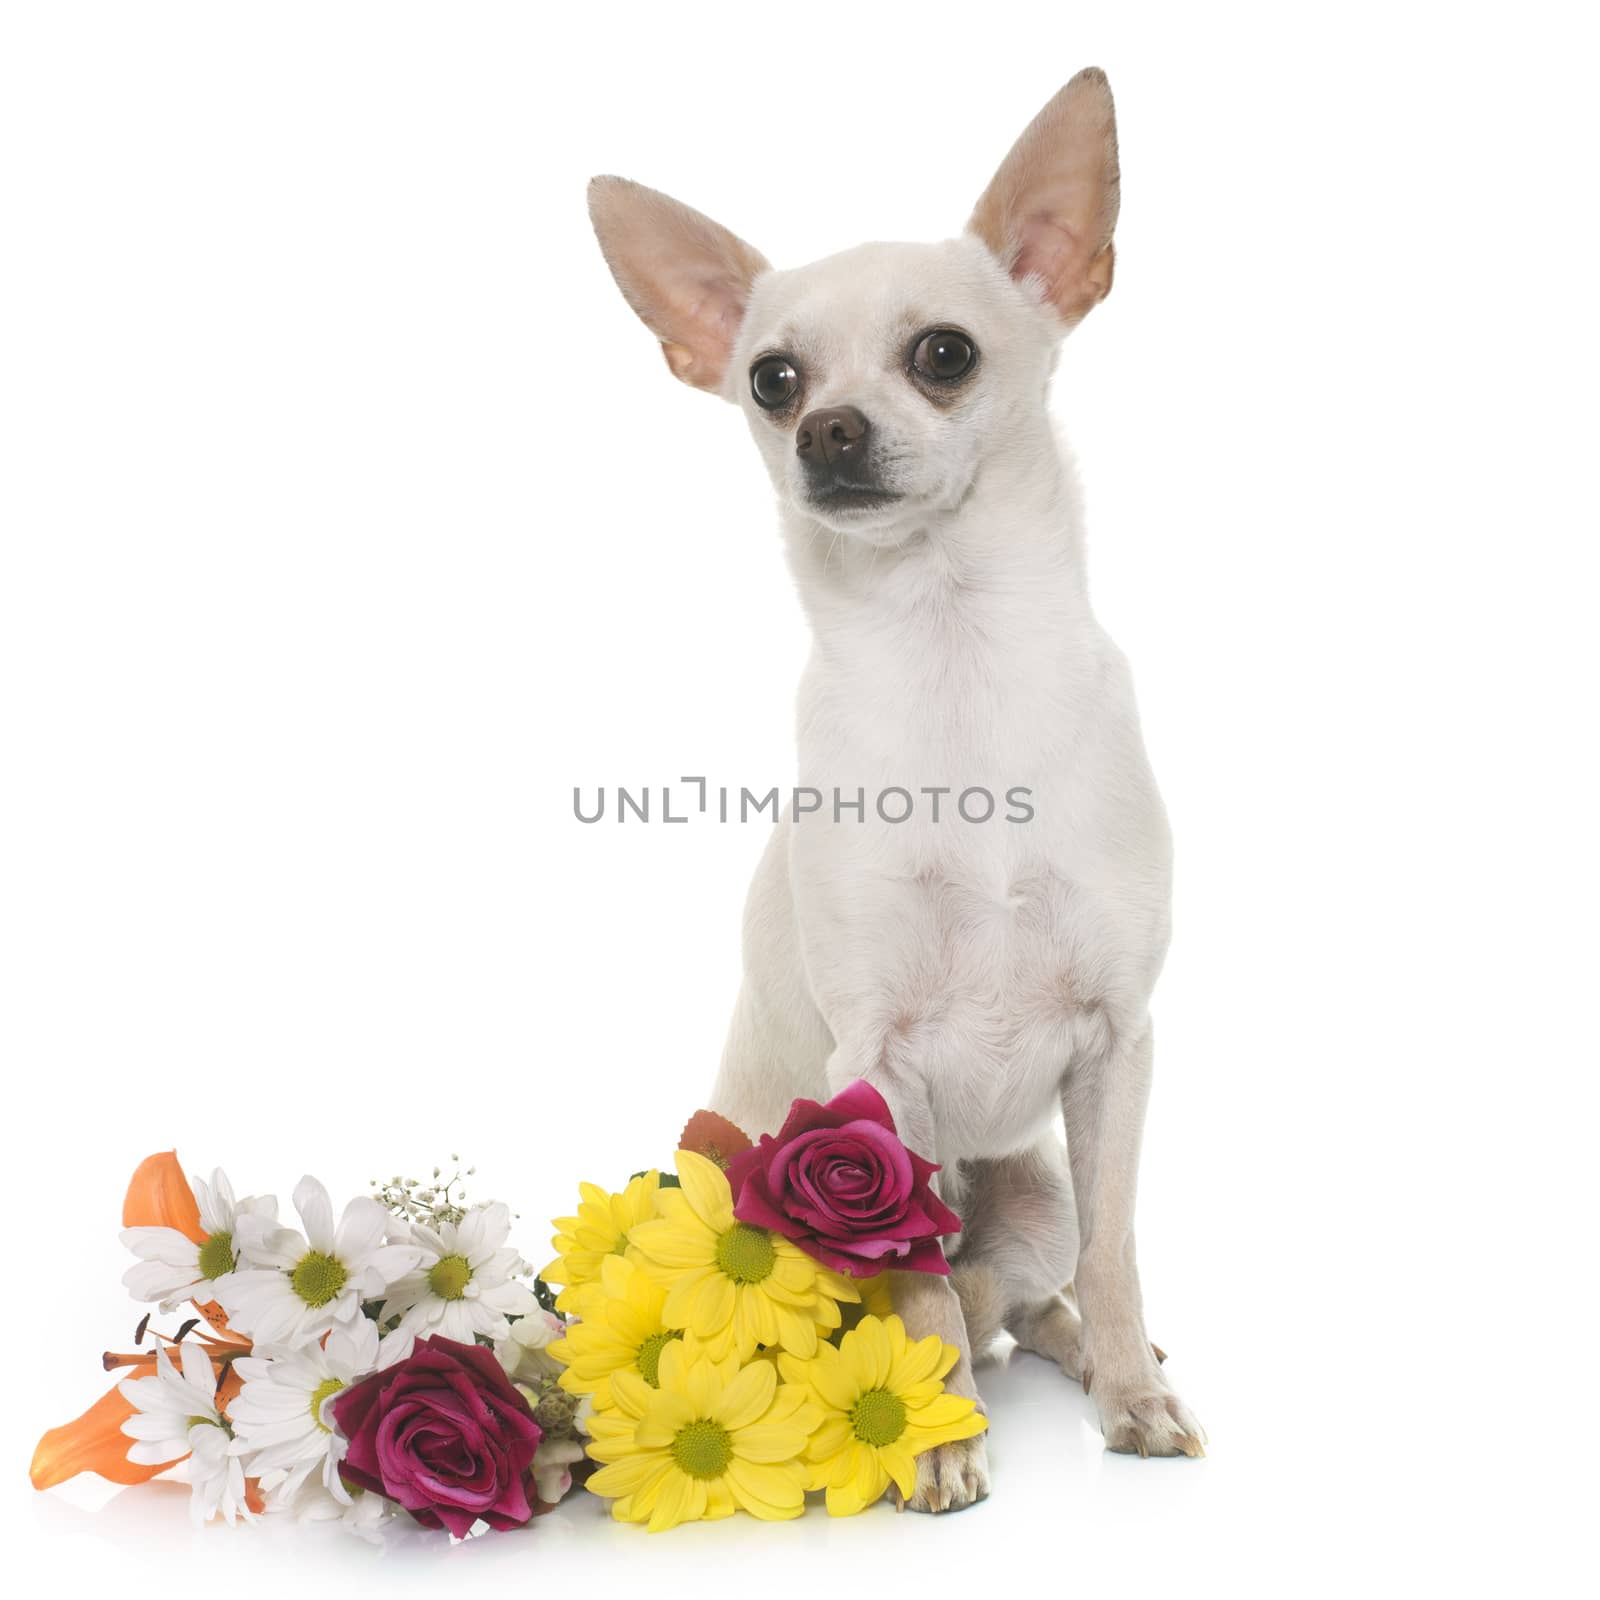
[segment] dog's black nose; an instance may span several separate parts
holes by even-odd
[[[814,410],[801,419],[796,432],[797,453],[808,466],[821,467],[854,463],[864,454],[869,425],[866,416],[855,406],[843,405]]]

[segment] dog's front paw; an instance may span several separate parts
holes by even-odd
[[[1102,1392],[1097,1384],[1092,1390],[1107,1448],[1113,1452],[1143,1456],[1175,1456],[1204,1457],[1204,1431],[1180,1398],[1156,1377],[1142,1382]]]
[[[980,1434],[972,1438],[936,1446],[918,1456],[915,1492],[903,1505],[903,1509],[935,1513],[960,1510],[988,1497],[989,1485],[985,1436]]]

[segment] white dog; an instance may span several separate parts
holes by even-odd
[[[799,779],[828,802],[775,828],[746,905],[744,980],[712,1105],[748,1130],[777,1130],[793,1096],[824,1098],[859,1077],[881,1090],[908,1145],[943,1165],[943,1195],[965,1218],[952,1278],[896,1273],[894,1303],[913,1335],[937,1333],[963,1350],[950,1387],[975,1396],[971,1364],[1003,1327],[1090,1389],[1110,1449],[1147,1455],[1201,1454],[1201,1428],[1164,1379],[1143,1325],[1133,1234],[1136,1175],[1152,1060],[1148,1004],[1169,937],[1170,841],[1123,658],[1094,620],[1087,597],[1078,491],[1046,409],[1060,338],[1111,289],[1119,178],[1113,103],[1104,73],[1090,68],[1065,85],[1020,137],[980,199],[962,238],[938,244],[868,244],[795,271],[774,271],[755,250],[706,217],[655,191],[609,176],[590,185],[591,214],[608,265],[677,377],[741,406],[782,501],[782,533],[815,641],[798,697]],[[983,1437],[924,1454],[913,1508],[956,1509],[988,1492]],[[982,820],[982,796],[1028,795]]]

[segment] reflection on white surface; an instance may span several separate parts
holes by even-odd
[[[742,1563],[746,1582],[838,1563],[902,1563],[915,1572],[926,1562],[983,1562],[994,1548],[1025,1552],[1064,1524],[1081,1525],[1088,1507],[1099,1524],[1172,1517],[1204,1496],[1212,1462],[1136,1462],[1105,1455],[1087,1397],[1053,1366],[1013,1350],[980,1369],[990,1416],[994,1496],[979,1507],[944,1519],[901,1514],[887,1501],[854,1519],[828,1519],[819,1498],[795,1524],[763,1524],[741,1515],[725,1522],[687,1526],[659,1536],[611,1520],[603,1503],[581,1490],[526,1530],[454,1543],[439,1533],[403,1528],[377,1549],[336,1529],[267,1518],[248,1530],[190,1526],[186,1485],[165,1481],[120,1491],[85,1479],[33,1499],[34,1523],[50,1544],[57,1573],[91,1576],[116,1568],[118,1593],[139,1592],[148,1572],[151,1593],[162,1592],[189,1563],[202,1563],[208,1579],[239,1595],[275,1593],[308,1580],[361,1583],[363,1575],[405,1592],[449,1575],[499,1583],[638,1579],[651,1582],[723,1572],[723,1563]]]
[[[898,1513],[888,1501],[855,1519],[830,1520],[817,1504],[795,1524],[761,1524],[743,1516],[656,1535],[611,1521],[599,1500],[580,1492],[528,1529],[454,1544],[439,1534],[410,1529],[378,1550],[340,1531],[268,1519],[253,1529],[191,1528],[183,1485],[162,1483],[106,1495],[79,1485],[32,1498],[36,1558],[72,1590],[103,1584],[118,1595],[169,1594],[185,1574],[203,1574],[208,1587],[236,1596],[365,1592],[371,1584],[406,1595],[471,1582],[518,1589],[549,1583],[673,1591],[735,1583],[743,1590],[841,1593],[850,1576],[916,1584],[936,1576],[991,1581],[998,1564],[1055,1573],[1073,1588],[1107,1582],[1115,1593],[1142,1593],[1193,1582],[1204,1573],[1233,1593],[1311,1593],[1359,1579],[1382,1560],[1393,1583],[1462,1564],[1481,1574],[1494,1570],[1496,1529],[1463,1511],[1498,1469],[1495,1461],[1388,1448],[1367,1429],[1352,1395],[1295,1399],[1296,1359],[1266,1351],[1230,1372],[1222,1345],[1208,1345],[1173,1373],[1212,1432],[1207,1460],[1140,1460],[1105,1453],[1088,1397],[1053,1366],[1013,1348],[979,1369],[991,1420],[992,1497],[977,1508],[941,1519]]]

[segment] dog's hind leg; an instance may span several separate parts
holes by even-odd
[[[1014,1307],[1007,1318],[1007,1326],[1020,1347],[1056,1363],[1068,1377],[1079,1380],[1083,1377],[1082,1349],[1082,1324],[1070,1286],[1041,1303]]]
[[[1085,1372],[1082,1352],[1083,1328],[1073,1287],[1069,1286],[1037,1306],[1012,1308],[1005,1325],[1020,1347],[1056,1363],[1070,1378],[1084,1380]],[[1150,1349],[1158,1365],[1167,1361],[1166,1352],[1152,1342]]]
[[[951,1279],[963,1301],[975,1359],[1004,1328],[1023,1346],[1057,1361],[1075,1377],[1075,1314],[1060,1293],[1076,1268],[1078,1233],[1072,1186],[1065,1151],[1058,1136],[1049,1133],[1030,1149],[1004,1159],[963,1162],[958,1177],[964,1228]]]
[[[960,1303],[974,1362],[980,1361],[1006,1327],[1008,1303],[1005,1285],[999,1274],[983,1260],[962,1258],[953,1265],[949,1281]]]
[[[1026,1153],[999,1161],[962,1163],[958,1181],[962,1192],[957,1206],[966,1220],[951,1281],[960,1296],[975,1360],[985,1352],[1002,1330],[1009,1332],[1020,1347],[1055,1363],[1073,1380],[1084,1379],[1083,1326],[1070,1278],[1075,1268],[1078,1244],[1076,1208],[1064,1149],[1054,1134]],[[1165,1361],[1165,1353],[1151,1346],[1156,1362]]]

